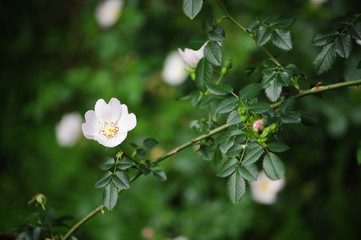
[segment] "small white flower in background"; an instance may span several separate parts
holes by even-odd
[[[74,112],[72,113],[68,113],[64,115],[60,121],[56,126],[56,137],[59,145],[61,146],[70,147],[74,145],[76,143],[80,136],[81,132],[81,125],[83,121],[82,116],[78,113]]]
[[[133,113],[129,114],[127,106],[125,104],[121,104],[119,100],[113,97],[108,104],[102,99],[99,99],[96,103],[95,107],[95,111],[91,110],[87,111],[85,115],[86,122],[82,124],[82,129],[83,133],[86,138],[94,140],[98,142],[106,147],[114,147],[120,144],[126,139],[128,131],[132,130],[136,125],[136,117]]]
[[[169,54],[165,60],[162,72],[162,76],[164,81],[169,84],[174,86],[183,83],[186,79],[188,75],[187,71],[186,70],[186,66],[182,59],[182,58],[179,53],[174,51]]]
[[[184,236],[179,236],[171,239],[165,239],[168,240],[188,240],[190,239]]]
[[[253,123],[252,127],[254,132],[257,132],[264,129],[264,125],[263,127],[264,123],[263,120],[257,120]]]
[[[206,43],[198,50],[194,50],[187,48],[184,49],[184,52],[182,49],[178,48],[178,50],[184,62],[191,68],[195,69],[199,61],[203,58],[204,54],[204,49],[206,45]]]
[[[121,11],[123,4],[123,0],[105,0],[98,4],[96,8],[96,18],[99,25],[104,28],[107,28],[115,24],[119,17],[121,13]]]
[[[265,204],[272,204],[276,202],[277,198],[277,193],[284,187],[285,183],[285,179],[283,178],[280,179],[275,181],[269,179],[264,172],[265,171],[261,171],[258,176],[257,181],[251,181],[250,184],[252,196],[253,199],[257,202]]]
[[[327,2],[329,0],[310,0],[312,3],[317,4],[322,4]]]
[[[356,43],[359,45],[361,45],[361,40],[356,40]]]

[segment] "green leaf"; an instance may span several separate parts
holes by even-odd
[[[250,165],[254,163],[259,160],[259,158],[263,155],[264,151],[263,147],[257,144],[256,147],[251,149],[247,148],[245,156],[242,162],[244,166]]]
[[[282,91],[282,86],[276,81],[271,81],[268,87],[267,86],[266,90],[265,90],[267,98],[273,102],[277,101],[279,98]]]
[[[142,148],[138,148],[136,151],[136,155],[140,158],[144,158],[144,157],[146,153],[144,149]]]
[[[253,104],[249,106],[248,107],[249,110],[255,113],[263,113],[268,111],[272,109],[270,105],[265,103],[256,103],[254,104]]]
[[[355,40],[361,40],[361,22],[358,23],[351,26],[348,32]]]
[[[291,112],[287,113],[281,116],[281,122],[285,124],[295,124],[301,122],[301,115],[299,113],[295,112]]]
[[[316,34],[313,39],[312,42],[313,45],[316,46],[324,46],[333,42],[338,34],[338,32],[336,31],[332,31],[322,34]]]
[[[206,82],[205,84],[207,89],[213,94],[216,95],[220,96],[229,94],[229,93],[233,92],[233,87],[227,84],[218,85]]]
[[[315,58],[313,63],[316,70],[316,73],[319,75],[329,70],[334,62],[336,57],[336,53],[335,51],[334,44],[332,43],[322,47],[322,48],[317,54]]]
[[[290,84],[290,76],[287,72],[283,71],[284,72],[280,72],[277,76],[277,81],[280,85],[285,86],[289,86]]]
[[[116,205],[118,201],[118,193],[117,188],[112,184],[110,184],[106,186],[104,193],[103,203],[104,207],[108,209],[110,211],[114,210],[113,209]]]
[[[228,116],[227,119],[227,124],[229,124],[233,125],[241,123],[241,119],[239,114],[237,110],[232,111]]]
[[[252,33],[256,30],[255,29],[259,27],[261,23],[259,20],[257,20],[251,23],[247,26],[247,31]]]
[[[33,235],[32,240],[40,240],[41,234],[41,228],[39,227],[35,227],[33,230]]]
[[[335,43],[335,48],[336,52],[339,56],[343,58],[347,58],[350,55],[352,47],[351,36],[349,35],[340,35],[336,38]]]
[[[307,113],[303,113],[301,116],[301,122],[306,125],[311,126],[313,126],[319,124],[319,120],[317,116],[313,114]]]
[[[262,46],[268,42],[271,38],[272,34],[272,30],[269,28],[265,26],[262,25],[257,29],[256,34],[256,43],[258,46]]]
[[[154,147],[154,146],[158,144],[158,141],[152,138],[146,138],[143,142],[143,146],[149,149]]]
[[[230,199],[233,204],[235,204],[239,202],[244,195],[245,193],[246,187],[244,179],[238,171],[236,171],[230,176],[227,182],[227,192]]]
[[[226,154],[227,156],[227,157],[231,158],[234,157],[239,156],[241,152],[243,149],[243,145],[241,144],[235,143],[237,144],[235,144],[230,148],[229,149]]]
[[[269,142],[271,143],[267,143],[267,147],[270,151],[275,152],[284,152],[288,150],[290,148],[287,145],[281,142]]]
[[[122,170],[128,169],[129,168],[133,165],[133,161],[128,157],[124,154],[123,155],[117,163],[117,168],[121,169]]]
[[[213,30],[214,22],[215,22],[214,19],[213,15],[211,13],[207,12],[204,17],[202,22],[203,30],[207,32],[211,31]]]
[[[295,21],[295,19],[293,18],[278,18],[271,20],[269,23],[270,26],[274,28],[287,28],[293,25]]]
[[[115,162],[114,158],[110,157],[108,157],[104,159],[104,161],[100,164],[100,168],[103,170],[107,170],[115,166]]]
[[[97,188],[102,188],[109,184],[111,180],[112,176],[112,172],[108,171],[103,175],[96,181],[95,186]]]
[[[230,158],[232,159],[228,159],[220,168],[217,173],[217,176],[220,177],[227,177],[233,173],[234,172],[235,172],[239,164],[238,160],[234,158]]]
[[[198,89],[203,92],[206,90],[205,83],[210,81],[212,79],[213,73],[213,68],[211,64],[204,58],[203,57],[197,65],[196,70],[196,77],[195,82]]]
[[[257,166],[254,164],[250,164],[252,165],[243,166],[245,165],[240,165],[238,168],[238,170],[242,177],[249,181],[255,181],[257,180],[258,172]]]
[[[276,74],[276,70],[278,69],[271,68],[270,69],[266,69],[261,73],[263,74],[262,79],[262,86],[263,88],[267,88],[273,80],[274,82],[275,80]]]
[[[277,180],[283,177],[285,172],[285,168],[283,163],[279,157],[275,154],[270,152],[266,154],[263,161],[263,167],[266,174],[268,178],[269,178],[272,180]]]
[[[222,50],[220,45],[214,41],[210,41],[206,46],[204,50],[204,56],[208,62],[209,61],[212,64],[216,66],[220,66],[222,62]]]
[[[292,49],[292,41],[291,34],[289,30],[281,29],[277,29],[273,32],[272,37],[272,43],[277,47],[283,50],[288,51]]]
[[[260,94],[261,90],[261,84],[257,83],[252,83],[242,88],[239,92],[239,97],[243,99],[249,99],[257,97]]]
[[[203,0],[183,0],[183,10],[186,16],[187,16],[191,19],[195,19],[193,18],[199,13],[201,9],[203,4]]]
[[[223,159],[222,154],[222,153],[219,147],[217,146],[214,151],[213,160],[214,165],[217,165],[222,162]]]
[[[205,145],[204,145],[200,147],[197,152],[202,159],[203,157],[203,159],[208,161],[212,160],[213,155],[212,152],[211,148],[209,146]]]
[[[208,33],[208,37],[213,41],[219,42],[223,42],[225,39],[225,32],[224,30],[221,26],[217,25],[215,26],[214,26],[213,30],[209,32]]]
[[[229,149],[234,145],[234,142],[232,138],[228,137],[229,138],[225,138],[220,144],[220,148],[223,154],[226,154]]]
[[[130,188],[130,184],[131,182],[129,177],[125,172],[121,171],[117,171],[115,175],[114,174],[112,180],[114,184],[117,188],[124,190]]]
[[[295,103],[295,99],[293,98],[286,98],[288,99],[284,100],[278,109],[278,112],[281,113],[285,113],[289,111],[293,108]]]
[[[358,164],[361,165],[361,148],[360,146],[357,150],[357,151],[356,155]]]
[[[215,111],[219,113],[228,113],[232,111],[238,107],[239,101],[237,98],[233,97],[229,97],[220,102],[217,107]]]
[[[167,176],[165,172],[161,170],[154,170],[153,172],[153,176],[157,178],[161,181],[165,181],[167,180]]]

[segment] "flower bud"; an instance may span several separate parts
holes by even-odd
[[[40,193],[36,193],[28,203],[29,205],[33,203],[34,203],[36,207],[37,207],[39,204],[44,211],[46,207],[45,206],[47,203],[47,199],[45,195]]]
[[[257,120],[253,123],[252,128],[254,132],[257,132],[264,129],[264,125],[263,127],[264,123],[263,120],[259,119],[260,120]]]

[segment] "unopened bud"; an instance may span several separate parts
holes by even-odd
[[[36,208],[39,204],[44,211],[46,207],[45,206],[47,203],[47,199],[45,195],[40,193],[37,194],[36,193],[28,203],[29,205],[33,203],[35,203]]]
[[[254,132],[257,132],[264,129],[264,125],[263,127],[264,123],[263,120],[259,119],[260,120],[257,120],[253,123],[252,128]]]

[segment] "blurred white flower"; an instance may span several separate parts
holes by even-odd
[[[171,239],[166,239],[169,240],[188,240],[190,239],[184,236],[179,236]]]
[[[167,83],[171,85],[178,85],[184,82],[187,78],[188,74],[186,70],[186,66],[182,59],[182,58],[178,52],[174,51],[169,54],[165,60],[163,68],[162,73],[163,80]]]
[[[96,18],[99,25],[104,28],[107,28],[115,24],[119,17],[120,16],[123,4],[123,0],[105,0],[98,4],[96,8]]]
[[[322,4],[327,2],[329,0],[310,0],[312,3],[317,4]]]
[[[359,45],[361,45],[361,40],[356,40],[356,43]]]
[[[85,115],[86,122],[82,124],[82,129],[83,133],[86,138],[94,140],[98,142],[106,147],[114,147],[118,145],[124,141],[127,136],[128,131],[132,130],[136,125],[136,117],[133,113],[129,114],[127,106],[125,104],[121,104],[119,100],[113,97],[108,104],[102,99],[99,99],[96,103],[95,107],[95,111],[91,110],[87,111]]]
[[[184,49],[184,52],[182,49],[178,48],[178,50],[184,62],[190,67],[195,69],[199,61],[203,58],[204,54],[204,49],[206,45],[206,43],[198,50],[194,50],[187,48]]]
[[[270,180],[266,175],[264,171],[261,171],[258,176],[257,181],[251,181],[250,184],[253,199],[258,202],[260,203],[267,204],[272,204],[276,202],[277,198],[277,193],[284,187],[285,183],[285,178],[282,178],[278,180],[274,181]]]
[[[75,112],[71,113],[68,113],[64,115],[60,121],[56,126],[56,137],[59,145],[62,146],[70,147],[74,145],[76,143],[80,136],[81,132],[81,125],[83,120],[80,114]]]

